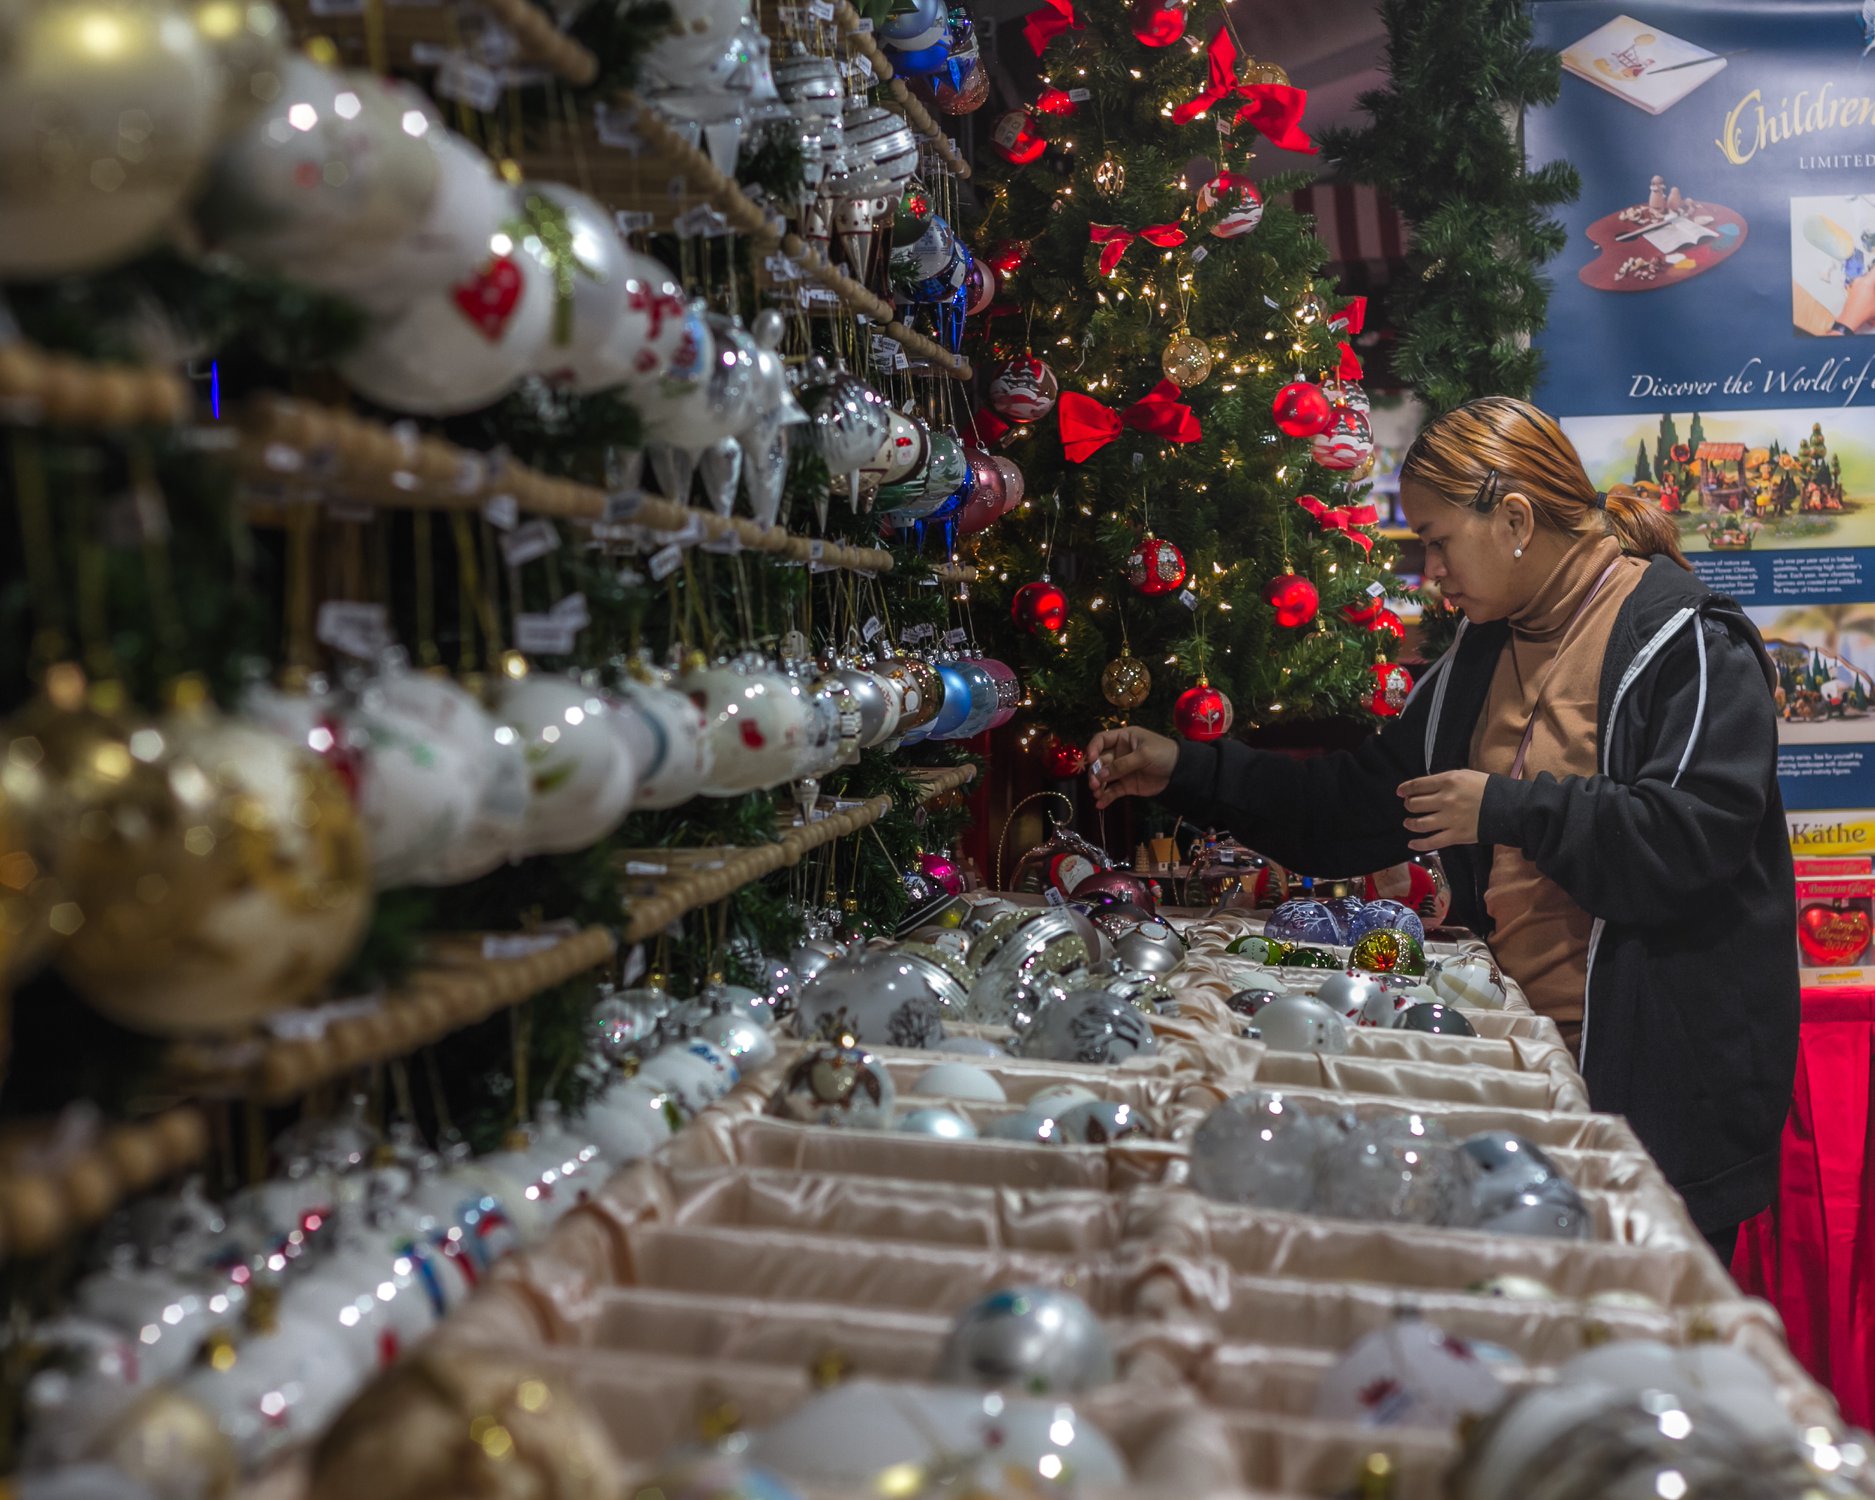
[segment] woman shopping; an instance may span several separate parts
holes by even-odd
[[[1600,496],[1556,421],[1523,401],[1485,397],[1434,421],[1410,448],[1401,472],[1401,505],[1426,548],[1426,575],[1465,616],[1453,648],[1423,675],[1402,714],[1360,749],[1302,761],[1228,742],[1179,742],[1133,727],[1101,732],[1089,745],[1090,779],[1100,807],[1126,795],[1154,796],[1189,817],[1223,826],[1292,868],[1347,873],[1381,870],[1417,851],[1440,850],[1453,887],[1453,919],[1486,936],[1500,965],[1576,1047],[1595,1109],[1625,1115],[1726,1260],[1740,1223],[1771,1203],[1795,1067],[1799,1014],[1793,870],[1777,783],[1773,670],[1756,629],[1733,602],[1710,593],[1685,565],[1672,519],[1627,489]]]

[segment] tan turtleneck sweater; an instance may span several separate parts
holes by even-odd
[[[1509,776],[1527,725],[1535,724],[1522,775],[1591,776],[1598,773],[1597,720],[1600,679],[1607,641],[1620,608],[1645,571],[1645,559],[1623,557],[1617,540],[1603,535],[1576,542],[1526,606],[1510,617],[1511,637],[1499,660],[1471,746],[1472,768]],[[1535,1010],[1556,1020],[1572,1038],[1582,1018],[1591,917],[1514,847],[1499,845],[1494,850],[1485,906],[1495,924],[1490,944],[1502,968],[1519,982]],[[1576,611],[1612,562],[1615,572],[1578,617]]]

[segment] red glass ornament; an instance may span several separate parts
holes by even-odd
[[[1137,0],[1132,11],[1130,24],[1133,35],[1143,45],[1155,48],[1166,47],[1178,41],[1184,34],[1186,27],[1186,12],[1183,4],[1164,5],[1161,0]]]
[[[1871,920],[1869,911],[1832,905],[1810,904],[1800,912],[1798,938],[1805,955],[1814,966],[1842,965],[1859,956],[1868,945],[1871,934]]]
[[[1084,749],[1076,743],[1052,736],[1044,746],[1042,753],[1043,765],[1048,775],[1055,780],[1067,780],[1078,776],[1085,770],[1086,760]]]
[[[1175,703],[1174,712],[1175,725],[1182,736],[1190,740],[1205,741],[1218,739],[1228,732],[1234,717],[1234,709],[1228,697],[1206,682],[1201,682],[1181,694]]]
[[[1331,427],[1334,421],[1334,409],[1327,397],[1317,385],[1304,381],[1297,381],[1284,386],[1273,400],[1272,412],[1276,425],[1285,435],[1294,438],[1311,438]]]
[[[1349,622],[1360,625],[1371,625],[1383,608],[1383,596],[1368,596],[1364,602],[1351,603],[1343,606],[1342,613]]]
[[[1285,574],[1272,579],[1266,587],[1264,597],[1274,610],[1278,625],[1288,628],[1295,628],[1307,624],[1315,618],[1319,605],[1319,594],[1314,585],[1306,579],[1294,574]]]
[[[918,865],[920,873],[943,888],[951,896],[961,895],[963,891],[963,876],[954,863],[944,854],[924,853],[919,856]]]
[[[1026,242],[1013,239],[1006,239],[998,242],[990,252],[982,258],[1002,277],[1012,275],[1022,264],[1026,257],[1028,247]]]
[[[1057,117],[1070,117],[1077,113],[1079,106],[1066,91],[1054,88],[1047,88],[1036,100],[1034,108],[1037,113]]]
[[[1073,900],[1083,902],[1100,902],[1127,901],[1149,915],[1157,915],[1158,883],[1127,870],[1115,869],[1093,873],[1079,883],[1070,894]]]
[[[1403,640],[1405,635],[1404,625],[1399,616],[1389,609],[1381,608],[1375,614],[1371,620],[1367,622],[1369,630],[1377,634],[1390,636],[1397,640]]]
[[[1129,584],[1146,596],[1164,595],[1178,589],[1188,577],[1187,563],[1180,551],[1173,543],[1147,534],[1134,546],[1125,563]]]
[[[1058,632],[1065,623],[1068,605],[1064,592],[1050,582],[1042,580],[1023,585],[1014,596],[1011,609],[1012,621],[1017,627],[1031,634],[1041,631]]]
[[[992,141],[998,152],[1013,164],[1026,165],[1038,160],[1047,147],[1047,139],[1034,129],[1033,121],[1027,110],[1017,109],[1005,113],[997,122],[992,135]]]
[[[1405,668],[1396,663],[1377,663],[1372,668],[1376,685],[1370,704],[1372,710],[1378,717],[1389,718],[1398,716],[1403,709],[1413,684],[1412,676]]]

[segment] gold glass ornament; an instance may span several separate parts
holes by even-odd
[[[1279,64],[1254,60],[1246,70],[1246,80],[1254,84],[1288,86],[1290,82],[1289,76],[1284,68]]]
[[[1162,369],[1167,379],[1182,388],[1190,388],[1202,383],[1214,369],[1214,355],[1205,341],[1182,330],[1166,346],[1162,354]]]
[[[1125,166],[1109,152],[1096,166],[1093,179],[1096,188],[1102,195],[1110,198],[1116,196],[1124,189],[1126,178]]]
[[[1312,290],[1303,299],[1297,310],[1297,320],[1304,326],[1312,327],[1320,323],[1325,314],[1325,309],[1319,297]]]
[[[112,1425],[89,1457],[107,1463],[158,1496],[194,1496],[211,1500],[231,1494],[239,1477],[239,1465],[232,1441],[221,1430],[216,1417],[202,1404],[170,1385],[153,1388]]]
[[[293,39],[285,18],[270,0],[188,0],[188,14],[195,31],[212,54],[222,82],[221,110],[218,129],[224,134],[249,120],[259,109],[277,99],[284,85],[282,71]]]
[[[421,1351],[369,1383],[335,1421],[313,1450],[308,1500],[438,1500],[442,1495],[477,1500],[619,1500],[624,1492],[621,1465],[600,1422],[569,1389],[495,1353],[469,1360]]]
[[[150,245],[183,209],[212,148],[223,87],[212,50],[179,10],[159,0],[7,0],[0,4],[0,278],[40,278],[100,269]]]
[[[1151,690],[1151,675],[1145,663],[1126,652],[1119,657],[1108,663],[1103,671],[1101,682],[1103,695],[1111,705],[1125,711],[1135,709],[1145,702]]]

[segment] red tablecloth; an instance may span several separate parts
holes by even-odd
[[[1793,1109],[1783,1140],[1780,1193],[1777,1204],[1742,1228],[1732,1270],[1742,1289],[1772,1301],[1784,1318],[1791,1348],[1813,1375],[1834,1393],[1848,1419],[1864,1427],[1875,1421],[1875,1227],[1870,1218],[1871,1063],[1875,1055],[1875,989],[1806,990]]]

